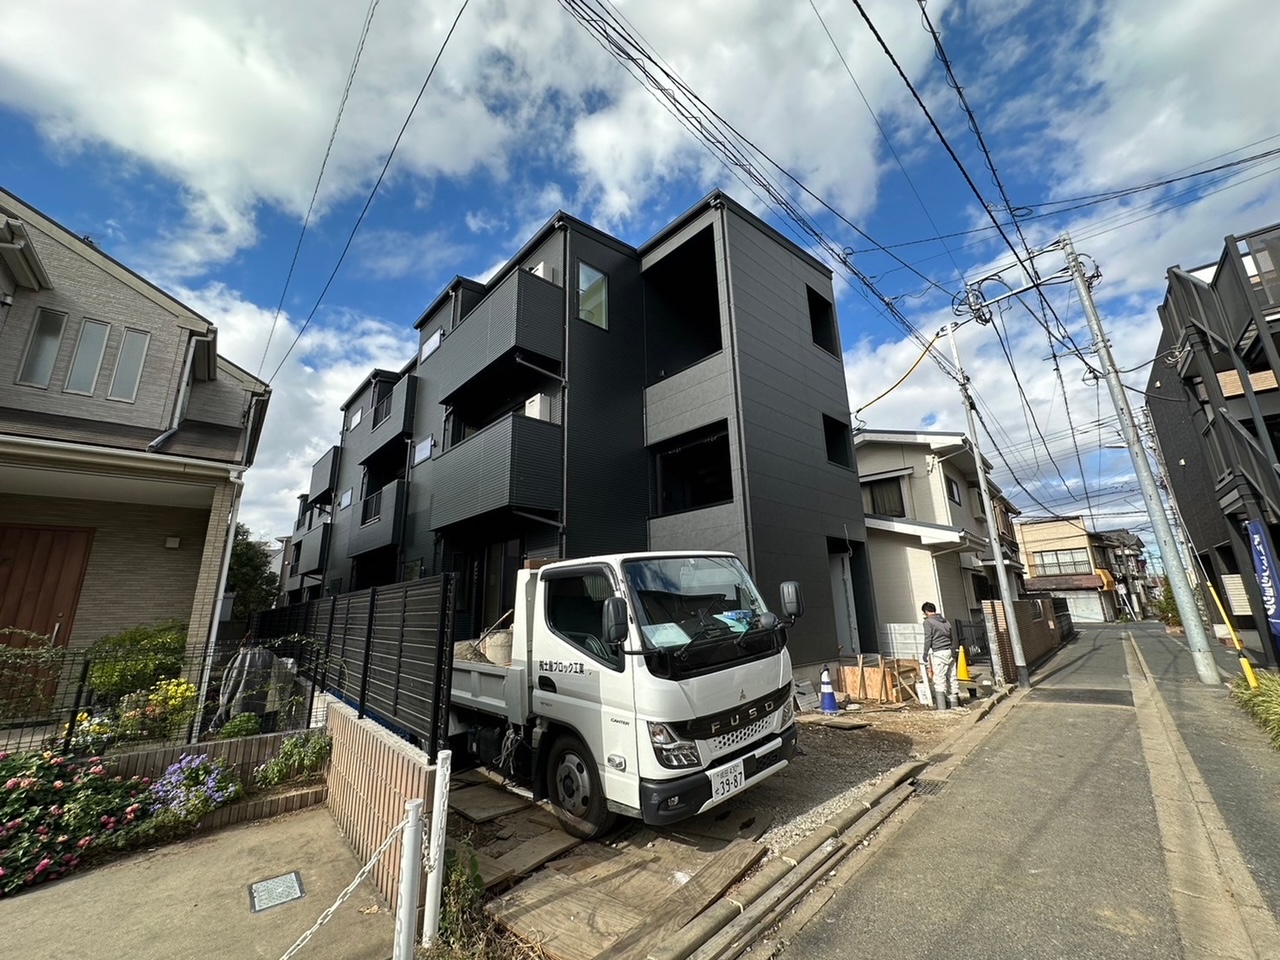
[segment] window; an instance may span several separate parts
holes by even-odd
[[[959,484],[952,478],[948,476],[944,477],[947,497],[950,501],[958,505],[962,503]]]
[[[149,343],[149,333],[130,329],[125,331],[108,395],[109,399],[131,402],[135,399],[139,384]]]
[[[356,407],[349,416],[348,431],[353,430],[360,424],[362,417],[362,407]]]
[[[42,309],[38,312],[36,321],[18,379],[19,383],[41,387],[48,387],[61,342],[66,315]]]
[[[812,338],[815,345],[836,357],[840,356],[838,337],[832,304],[824,297],[811,288],[806,286]]]
[[[413,453],[412,464],[416,465],[428,459],[432,456],[434,445],[434,435],[429,435],[415,445]]]
[[[353,492],[352,488],[349,488],[342,492],[339,501],[339,509],[346,509],[351,505]]]
[[[97,379],[110,326],[102,322],[86,319],[83,324],[67,378],[65,388],[66,392],[92,395]]]
[[[832,463],[852,470],[853,460],[850,425],[838,419],[823,415],[823,425],[827,460]]]
[[[420,351],[420,362],[426,360],[441,344],[443,337],[443,328],[437,330],[423,342]]]
[[[1083,548],[1075,549],[1037,552],[1033,553],[1033,566],[1036,576],[1088,575],[1094,572],[1088,549]]]
[[[605,643],[601,638],[604,598],[614,595],[612,583],[604,570],[592,570],[558,572],[545,578],[546,618],[548,626],[559,636],[598,661],[616,670],[622,670],[622,654],[618,648]]]
[[[342,578],[338,578],[330,579],[327,590],[329,596],[336,596],[342,593]]]
[[[580,262],[578,269],[579,318],[607,330],[608,326],[608,276],[586,263]]]
[[[727,421],[720,421],[707,427],[675,437],[655,447],[653,451],[657,497],[656,514],[665,515],[727,503],[733,500],[730,450]]]
[[[901,480],[898,476],[862,483],[865,512],[879,516],[906,518],[906,513]]]

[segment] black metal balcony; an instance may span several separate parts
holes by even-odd
[[[348,432],[346,443],[359,464],[367,464],[385,450],[387,446],[399,441],[412,431],[417,379],[414,375],[406,375],[396,383],[389,394],[377,403],[369,417],[353,431]],[[398,452],[403,455],[403,445]]]
[[[300,554],[296,572],[304,575],[323,573],[327,561],[331,532],[331,523],[316,523],[296,541],[300,546]]]
[[[404,508],[408,484],[403,480],[397,480],[370,494],[360,503],[360,525],[350,531],[347,555],[353,557],[386,546],[399,543],[402,535]]]
[[[434,458],[432,481],[434,496],[431,525],[435,530],[501,507],[558,512],[562,502],[563,468],[563,432],[560,425],[512,413]]]
[[[539,364],[553,370],[562,362],[565,313],[565,293],[561,287],[523,270],[516,270],[491,291],[444,340],[442,344],[424,363],[425,375],[437,381],[442,402],[448,403],[457,391],[486,370],[518,350],[537,355]]]
[[[308,495],[308,505],[331,503],[336,487],[340,450],[339,446],[333,446],[315,463],[312,469],[311,480]]]

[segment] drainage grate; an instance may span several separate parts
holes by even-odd
[[[939,779],[920,778],[914,781],[915,794],[919,796],[930,797],[938,795],[946,785],[947,781]]]
[[[1028,695],[1033,702],[1047,702],[1125,706],[1133,706],[1131,690],[1123,689],[1068,688],[1049,688],[1037,687]]]
[[[299,872],[295,871],[288,874],[254,883],[249,886],[249,893],[251,912],[260,912],[269,908],[302,898],[305,894]]]

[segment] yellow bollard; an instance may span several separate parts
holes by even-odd
[[[957,669],[957,680],[961,682],[971,682],[972,678],[969,672],[966,654],[964,644],[959,645],[959,657]]]
[[[1242,671],[1251,689],[1257,689],[1259,685],[1256,676],[1234,627],[1212,583],[1207,583],[1209,590],[1234,642],[1240,662]]]

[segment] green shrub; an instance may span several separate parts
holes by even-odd
[[[282,742],[278,755],[270,758],[254,770],[254,780],[259,787],[268,788],[296,779],[313,778],[321,772],[328,758],[331,746],[331,738],[322,730],[316,729],[293,734]]]
[[[52,645],[51,637],[15,628],[0,628],[0,689],[6,692],[0,699],[0,720],[19,720],[41,715],[51,706],[46,678],[57,674],[65,660],[65,648]],[[10,645],[16,639],[27,640],[27,646]]]
[[[255,713],[241,713],[234,717],[224,725],[218,733],[219,739],[230,739],[253,736],[260,734],[260,719]]]
[[[1178,628],[1183,626],[1179,611],[1171,589],[1166,582],[1160,597],[1154,602],[1154,608],[1158,619],[1168,627]]]
[[[176,678],[181,672],[186,651],[187,635],[186,625],[177,620],[148,626],[140,626],[95,641],[86,652],[90,662],[89,683],[98,696],[108,699],[118,699],[134,692],[151,688],[160,681]]]
[[[1256,674],[1259,686],[1255,689],[1250,687],[1246,679],[1242,676],[1234,679],[1231,690],[1231,696],[1267,733],[1274,748],[1280,751],[1280,675],[1260,670]]]

